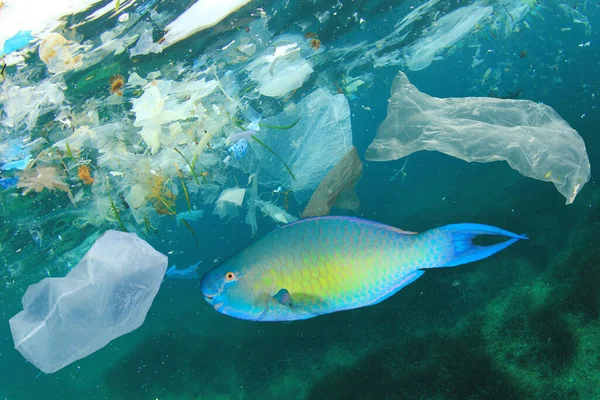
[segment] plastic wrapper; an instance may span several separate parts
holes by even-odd
[[[98,239],[77,265],[63,278],[47,278],[29,287],[22,299],[24,310],[13,317],[9,321],[15,348],[34,365],[46,373],[51,373],[102,348],[111,341],[138,328],[143,322],[163,279],[167,266],[167,257],[155,250],[135,234],[116,231],[108,231]]]
[[[262,120],[261,129],[255,136],[277,154],[281,159],[254,140],[249,141],[260,168],[259,183],[268,187],[276,187],[280,185],[292,191],[295,198],[301,202],[309,197],[329,171],[352,147],[352,135],[349,106],[346,97],[340,94],[333,95],[321,89],[317,89],[294,106],[276,116]],[[285,130],[268,128],[279,126],[289,126],[297,121],[293,127]],[[294,175],[295,180],[284,166],[281,160],[285,161]]]
[[[343,208],[356,210],[360,204],[357,199],[356,194],[352,194],[355,185],[362,174],[362,163],[359,158],[357,150],[354,146],[335,166],[326,176],[321,182],[311,197],[301,216],[302,218],[328,215],[331,209],[343,192],[350,192],[342,197],[338,205]]]
[[[395,79],[392,88],[387,117],[379,127],[375,138],[368,148],[365,156],[367,160],[380,161],[395,160],[421,150],[438,151],[469,162],[488,162],[504,160],[513,168],[525,176],[544,181],[552,182],[570,205],[590,177],[590,164],[583,139],[549,106],[525,100],[510,100],[494,98],[436,98],[420,92],[409,81],[405,74],[400,72]]]

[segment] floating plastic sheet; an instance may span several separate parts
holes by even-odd
[[[80,45],[69,40],[57,33],[49,33],[41,43],[38,51],[40,59],[46,64],[49,72],[52,73],[62,73],[78,67],[82,64],[83,55],[75,53],[82,47]]]
[[[379,127],[376,137],[367,150],[366,160],[387,161],[401,158],[421,150],[438,151],[469,162],[488,162],[504,160],[513,168],[525,176],[544,181],[552,182],[560,193],[567,198],[567,204],[571,204],[584,185],[590,178],[590,164],[583,139],[549,106],[525,100],[513,100],[469,97],[439,99],[420,92],[401,71],[393,82],[388,108],[388,115]]]
[[[162,51],[162,45],[153,42],[153,37],[152,35],[153,31],[151,25],[147,23],[148,28],[144,29],[140,35],[135,47],[130,50],[130,56],[133,57],[140,55],[144,55],[152,53],[158,53]]]
[[[132,233],[109,231],[98,239],[77,265],[63,278],[47,278],[29,287],[22,300],[24,310],[13,317],[9,321],[15,348],[34,365],[45,373],[52,373],[102,348],[111,341],[136,329],[142,324],[162,282],[167,266],[167,257],[153,249],[150,245]]]
[[[405,55],[406,65],[412,70],[420,70],[425,68],[431,64],[435,55],[441,50],[457,42],[470,32],[479,23],[491,14],[493,10],[492,6],[483,7],[476,3],[469,6],[460,8],[450,13],[439,19],[435,26],[427,36],[419,39],[405,49]]]
[[[176,220],[179,225],[180,221],[185,221],[196,222],[201,218],[203,217],[204,211],[205,210],[193,210],[191,211],[181,212],[176,215]]]
[[[198,279],[198,274],[197,270],[202,261],[200,261],[195,264],[193,264],[188,267],[184,269],[177,269],[176,265],[174,265],[168,269],[166,273],[166,277],[170,279]]]
[[[260,57],[248,65],[247,69],[250,73],[250,78],[254,81],[259,84],[259,91],[262,95],[270,97],[277,97],[284,96],[301,87],[313,71],[311,63],[302,57],[299,44],[305,41],[300,35],[285,35],[274,47],[270,47],[262,53]]]
[[[268,187],[283,186],[292,191],[295,198],[301,202],[306,200],[333,166],[352,148],[352,135],[349,106],[346,97],[340,94],[334,95],[321,89],[317,89],[294,106],[276,116],[262,120],[261,129],[255,136],[277,154],[279,158],[254,140],[249,142],[258,161],[261,172],[258,182]],[[297,122],[291,129],[273,129],[272,127],[291,126],[296,120]],[[294,175],[295,180],[282,163],[281,159],[285,161]]]
[[[231,14],[250,2],[251,0],[199,0],[165,28],[166,34],[164,37],[164,42],[165,46],[169,46],[194,34],[203,30],[214,26]]]
[[[226,218],[230,219],[238,215],[244,199],[246,189],[242,188],[233,188],[224,190],[217,201],[214,213],[218,215],[222,219]]]
[[[352,192],[356,183],[362,174],[362,163],[354,146],[335,166],[326,176],[321,182],[311,197],[301,216],[302,218],[328,215],[331,209],[343,192]],[[355,193],[346,195],[340,201],[343,208],[357,209],[360,204]]]
[[[286,224],[297,220],[298,218],[295,217],[286,212],[285,210],[278,206],[272,203],[260,200],[256,200],[255,203],[264,215],[270,217],[274,221],[278,223]]]
[[[43,81],[37,85],[33,85],[25,87],[20,87],[11,83],[9,79],[5,80],[0,91],[0,104],[3,104],[3,110],[6,116],[2,121],[5,126],[12,127],[18,127],[21,123],[25,122],[29,130],[35,127],[38,117],[61,106],[64,101],[64,91],[66,87],[65,83],[59,78],[51,78]]]

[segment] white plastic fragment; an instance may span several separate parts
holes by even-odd
[[[259,84],[259,91],[262,95],[272,97],[278,97],[286,95],[295,90],[301,87],[311,74],[313,70],[311,63],[302,57],[298,43],[302,40],[301,36],[297,36],[297,42],[286,43],[269,48],[258,58],[246,67],[250,74],[250,78],[254,81]]]
[[[239,208],[242,206],[245,195],[246,189],[242,188],[225,189],[218,199],[216,205],[214,213],[218,215],[222,219],[226,218],[230,219],[238,215],[239,215]]]
[[[469,162],[488,162],[504,160],[513,168],[525,176],[544,181],[552,182],[560,193],[566,198],[566,203],[571,204],[590,177],[590,165],[584,141],[574,129],[549,106],[525,100],[513,100],[484,97],[449,98],[439,99],[420,92],[408,79],[404,73],[399,72],[393,83],[388,108],[388,115],[379,127],[375,138],[366,151],[365,159],[376,161],[387,161],[401,158],[421,150],[438,151]]]
[[[274,221],[279,223],[286,224],[297,220],[298,218],[294,217],[278,206],[272,203],[259,200],[255,201],[257,207],[259,207],[262,213],[270,218]]]
[[[208,28],[214,26],[231,14],[250,2],[252,0],[199,0],[165,28],[166,34],[164,37],[164,46],[169,46],[194,34]]]
[[[34,365],[45,373],[52,373],[102,348],[111,341],[136,329],[142,324],[162,282],[167,266],[167,258],[134,234],[111,230],[102,235],[74,268],[63,278],[46,278],[28,288],[22,300],[24,310],[13,317],[9,321],[15,348]]]
[[[135,47],[132,49],[130,49],[130,57],[134,57],[140,55],[144,55],[152,53],[158,53],[162,51],[163,45],[153,42],[152,32],[153,32],[151,27],[142,31],[137,42]]]

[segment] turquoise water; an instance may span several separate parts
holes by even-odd
[[[62,190],[23,193],[24,189],[14,187],[0,191],[0,249],[2,286],[0,293],[0,398],[205,399],[591,399],[600,398],[600,290],[600,192],[594,175],[600,160],[598,97],[600,86],[597,24],[600,20],[597,3],[527,3],[528,11],[520,20],[511,9],[524,3],[480,3],[494,10],[459,40],[440,49],[425,69],[411,70],[403,49],[437,28],[443,16],[474,3],[439,1],[395,38],[387,39],[373,58],[363,52],[393,31],[396,24],[422,3],[386,1],[252,2],[213,27],[167,47],[156,55],[102,54],[101,61],[53,75],[39,58],[35,44],[23,63],[7,66],[3,85],[34,86],[49,79],[63,79],[65,102],[41,114],[31,126],[9,123],[8,98],[2,98],[2,144],[41,138],[43,143],[30,151],[39,164],[58,168],[76,200],[76,207]],[[126,85],[121,96],[110,93],[110,78],[119,73],[127,81],[134,72],[144,78],[153,71],[162,71],[157,79],[188,83],[217,76],[228,96],[250,104],[266,118],[282,113],[319,88],[348,98],[353,143],[364,163],[363,174],[355,188],[361,207],[350,211],[334,207],[331,214],[360,216],[416,232],[455,222],[477,222],[528,234],[530,240],[518,243],[491,258],[469,265],[427,271],[423,277],[380,305],[289,323],[262,324],[233,319],[215,312],[202,298],[198,280],[165,279],[142,327],[53,374],[43,374],[15,351],[8,320],[22,309],[20,299],[28,286],[46,277],[64,277],[104,230],[126,227],[169,257],[169,264],[184,268],[200,261],[200,274],[281,224],[258,211],[258,232],[246,223],[251,189],[248,178],[261,164],[259,145],[238,164],[224,165],[225,137],[239,130],[225,112],[245,118],[218,90],[202,101],[206,116],[178,120],[183,130],[194,132],[186,141],[169,142],[164,136],[156,154],[139,134],[133,103],[148,89]],[[363,158],[386,114],[391,84],[400,69],[420,91],[439,98],[519,94],[518,98],[548,104],[579,133],[585,143],[593,174],[570,206],[551,183],[524,177],[504,162],[470,163],[436,152],[417,152],[404,159],[380,163]],[[243,70],[283,34],[297,34],[303,46],[302,54],[314,70],[299,88],[277,97],[265,96]],[[192,2],[138,2],[124,11],[151,25],[155,43],[162,37],[164,28]],[[293,184],[281,163],[278,170],[259,173],[280,177],[260,181],[259,196],[298,218],[307,200],[283,195]],[[100,35],[119,26],[118,20],[106,16],[72,30],[58,29],[67,38],[88,47],[78,50],[85,61],[101,45]],[[141,182],[155,188],[177,213],[189,210],[181,182],[185,181],[191,208],[205,211],[203,218],[180,225],[156,195],[135,211],[128,201],[131,187]],[[68,152],[45,156],[44,151],[85,125],[105,135]],[[213,213],[220,192],[236,187],[249,188],[238,215],[222,219]],[[166,152],[176,146],[191,160],[205,129],[212,134],[211,149],[199,151],[197,173],[206,172],[197,185],[184,159]],[[262,45],[253,56],[231,53],[223,48],[244,34]],[[120,142],[135,156],[116,167],[101,160],[104,153],[116,154]],[[77,176],[84,159],[95,183],[87,185]],[[105,3],[99,3],[88,10],[66,18],[68,28]],[[348,75],[366,81],[355,92],[343,85]],[[322,44],[319,50],[311,48],[306,32],[314,32]],[[71,115],[71,127],[54,121],[63,111]],[[27,171],[3,172],[2,177],[23,176]],[[275,135],[293,134],[293,129],[271,131]],[[83,116],[89,109],[98,113],[97,119]],[[216,74],[198,75],[211,66]],[[222,115],[209,110],[223,104]],[[176,162],[183,178],[170,166]],[[113,122],[117,128],[98,130]],[[113,200],[119,219],[109,204]],[[304,114],[298,124],[312,117]]]

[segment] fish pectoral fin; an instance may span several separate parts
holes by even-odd
[[[283,305],[290,306],[290,307],[293,305],[292,298],[288,290],[284,288],[281,288],[276,294],[272,296],[274,300]]]

